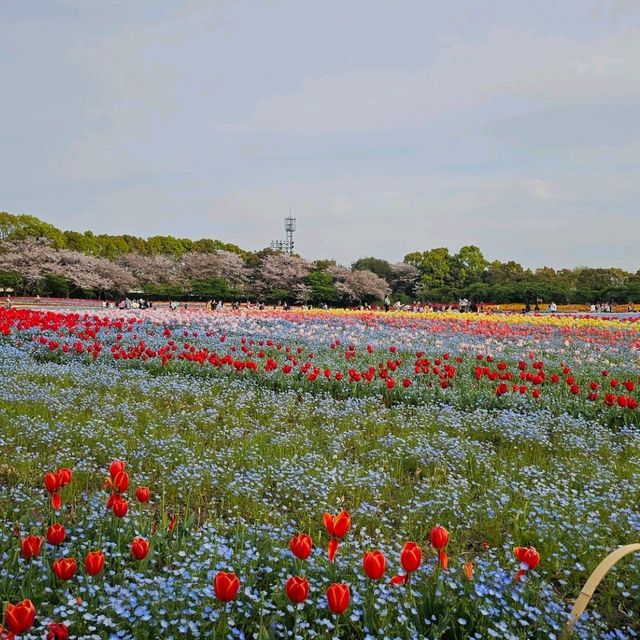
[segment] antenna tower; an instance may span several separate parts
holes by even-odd
[[[290,209],[289,216],[284,219],[285,237],[285,241],[279,240],[272,241],[270,245],[272,249],[278,250],[290,255],[293,253],[294,247],[294,232],[296,229],[296,218],[293,217]]]

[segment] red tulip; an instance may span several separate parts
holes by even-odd
[[[240,583],[236,574],[232,572],[219,571],[216,575],[213,582],[214,592],[217,599],[224,602],[229,602],[235,599],[239,589]]]
[[[349,512],[343,510],[335,516],[328,513],[324,513],[323,518],[324,525],[329,535],[339,539],[346,535],[351,525],[351,518]]]
[[[35,608],[31,600],[26,599],[17,604],[8,604],[5,613],[5,621],[8,628],[13,634],[22,634],[30,630],[34,623],[36,612]]]
[[[407,584],[410,578],[410,574],[418,569],[422,561],[422,549],[414,542],[407,542],[403,547],[400,557],[402,566],[406,573],[403,575],[395,575],[390,581],[390,583],[395,585],[402,584]]]
[[[345,612],[349,605],[350,597],[350,593],[349,586],[345,583],[334,583],[329,586],[326,592],[329,607],[332,613],[339,615]]]
[[[128,503],[126,500],[116,496],[116,498],[114,499],[112,507],[114,515],[119,518],[123,517],[127,514],[128,510]]]
[[[60,487],[60,478],[58,474],[50,472],[46,474],[44,479],[45,487],[48,493],[52,494],[58,491]]]
[[[313,544],[310,536],[301,533],[297,536],[292,537],[289,544],[289,548],[296,557],[302,560],[304,560],[309,557]]]
[[[365,553],[363,557],[363,567],[366,574],[371,580],[378,580],[382,578],[386,570],[386,560],[383,554],[378,550],[373,550],[375,551]]]
[[[496,393],[495,391],[496,396],[500,396],[506,394],[508,390],[508,386],[504,383],[500,383],[496,389]]]
[[[444,549],[448,543],[449,535],[448,531],[443,526],[437,525],[432,528],[430,532],[430,540],[433,547],[437,550]]]
[[[87,553],[85,560],[85,570],[89,575],[94,576],[98,575],[103,569],[105,564],[105,554],[100,550]]]
[[[439,555],[439,563],[441,568],[446,571],[448,568],[448,557],[445,551],[444,550],[440,550]]]
[[[304,601],[308,597],[309,589],[309,584],[307,579],[297,576],[291,576],[285,584],[285,591],[287,596],[293,603],[298,604]]]
[[[530,547],[514,547],[514,553],[519,562],[523,563],[528,565],[528,569],[533,570],[537,567],[540,561],[540,556],[538,552],[533,546]]]
[[[142,537],[137,537],[132,540],[131,546],[131,552],[134,557],[138,560],[142,560],[148,555],[150,544],[148,540]]]
[[[46,636],[47,640],[68,640],[69,636],[69,630],[66,624],[62,623],[51,623],[47,626],[49,630]]]
[[[39,555],[41,551],[44,541],[42,536],[29,535],[21,540],[21,553],[24,558],[28,560]]]
[[[53,571],[57,578],[64,581],[71,580],[75,575],[77,571],[77,563],[75,559],[70,557],[62,557],[64,558],[59,558],[53,562],[52,567]]]
[[[72,481],[73,473],[71,469],[64,467],[57,470],[57,474],[59,478],[59,483],[60,487],[68,485]]]
[[[135,492],[136,498],[140,503],[145,503],[149,501],[150,495],[150,491],[148,487],[138,487]]]
[[[55,546],[62,544],[66,537],[66,531],[63,525],[59,523],[55,523],[47,528],[46,535],[46,539],[48,544]]]
[[[402,566],[407,573],[414,572],[419,568],[422,561],[422,549],[414,542],[406,542],[401,552],[400,558]]]
[[[115,489],[118,493],[123,493],[127,490],[129,482],[129,477],[126,471],[121,471],[117,473],[113,479],[113,485]]]
[[[125,463],[122,461],[114,461],[110,464],[109,471],[110,475],[112,479],[115,479],[116,475],[121,472],[125,470]]]

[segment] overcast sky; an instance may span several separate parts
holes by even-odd
[[[296,250],[308,258],[332,256],[345,263],[369,254],[397,261],[410,251],[477,243],[489,259],[517,259],[527,266],[620,266],[636,271],[640,266],[640,2],[636,0],[334,0],[0,0],[0,210],[36,215],[64,229],[141,235],[168,234],[189,238],[214,237],[255,250],[283,236],[283,219],[291,206],[297,219]]]

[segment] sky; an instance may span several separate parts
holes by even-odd
[[[295,250],[307,258],[334,257],[344,265],[369,254],[400,262],[408,252],[446,246],[453,252],[465,244],[479,245],[488,259],[516,259],[527,267],[619,266],[636,272],[640,267],[640,2],[636,0],[437,0],[0,0],[0,210],[35,215],[61,228],[102,233],[216,238],[255,250],[284,237],[283,220],[291,208],[297,220]]]

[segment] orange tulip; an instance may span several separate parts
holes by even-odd
[[[473,577],[473,570],[474,572],[473,562],[469,561],[467,561],[464,566],[464,568],[465,578],[469,581],[471,581]]]

